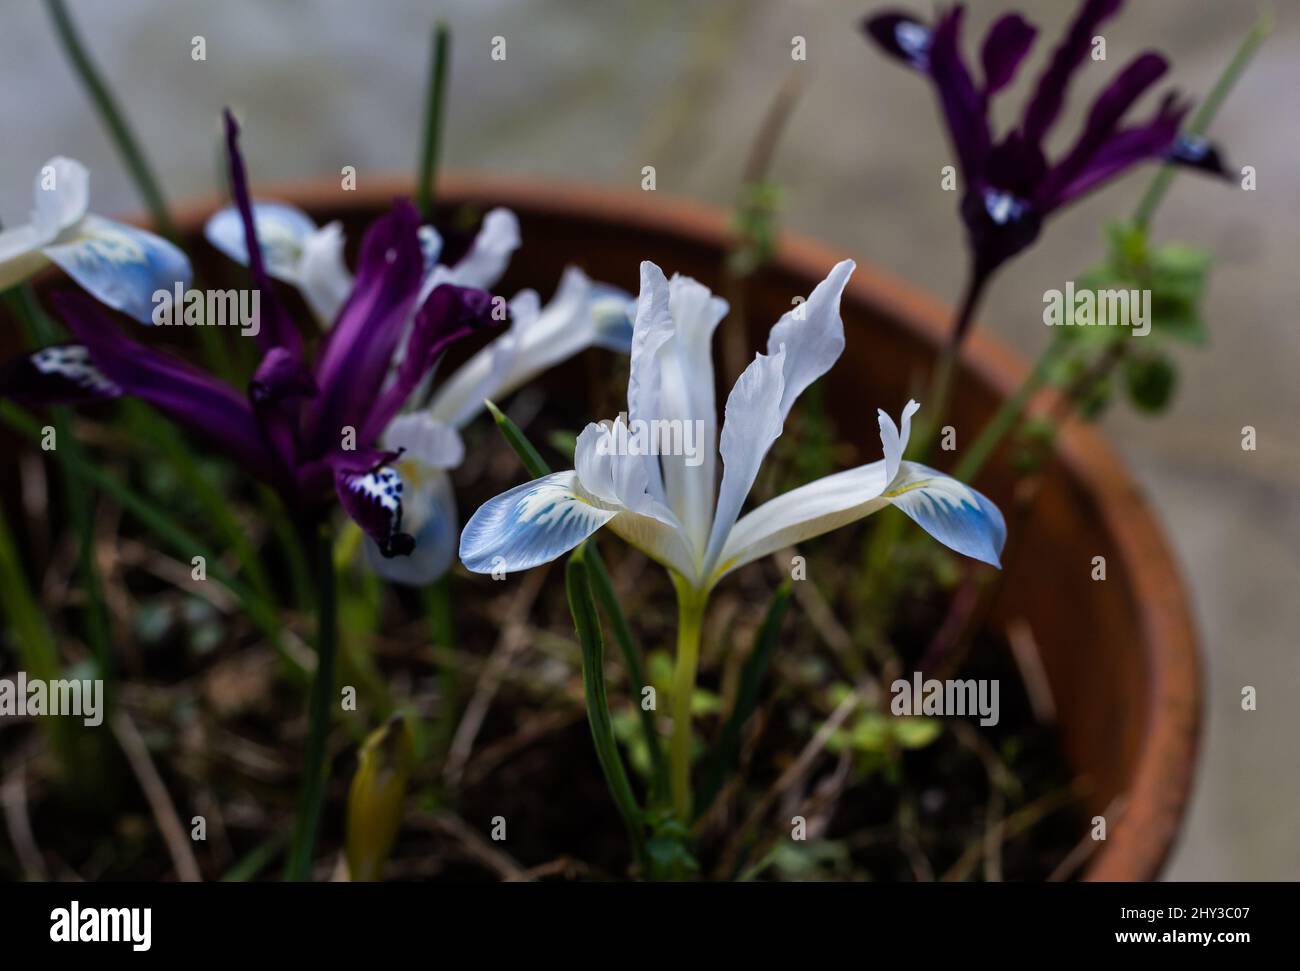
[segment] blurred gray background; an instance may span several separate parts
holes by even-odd
[[[416,158],[431,20],[444,15],[455,32],[445,166],[636,188],[642,164],[656,165],[660,192],[731,204],[750,137],[790,64],[791,37],[806,37],[808,83],[773,168],[785,192],[784,222],[951,301],[965,262],[951,195],[939,191],[939,168],[951,158],[929,85],[867,47],[855,25],[875,3],[838,0],[464,0],[436,3],[413,0],[222,0],[72,0],[70,7],[175,201],[216,188],[218,111],[230,103],[246,121],[245,149],[256,182],[318,177],[355,164],[362,182],[372,173],[410,172]],[[1182,353],[1181,387],[1172,411],[1154,423],[1117,408],[1105,429],[1155,500],[1193,591],[1206,662],[1207,729],[1193,804],[1169,879],[1300,879],[1300,712],[1296,702],[1300,668],[1300,358],[1295,303],[1300,291],[1300,123],[1300,10],[1292,0],[1278,0],[1273,35],[1211,130],[1234,164],[1256,166],[1259,190],[1248,194],[1190,176],[1179,179],[1157,222],[1158,234],[1208,247],[1218,255],[1206,311],[1213,337],[1207,350]],[[107,214],[139,210],[136,196],[54,40],[40,2],[6,3],[0,93],[0,215],[8,226],[26,220],[33,176],[49,155],[70,154],[91,166],[93,209]],[[1157,46],[1175,63],[1169,81],[1194,95],[1207,90],[1257,15],[1255,3],[1214,0],[1134,0],[1106,29],[1108,61],[1084,70],[1057,135],[1070,138],[1096,88],[1138,50]],[[1098,260],[1103,220],[1130,212],[1150,176],[1147,168],[1055,219],[1039,245],[996,280],[981,323],[1028,355],[1045,345],[1041,295]],[[1021,80],[999,100],[997,119],[1008,124],[1075,4],[1066,0],[977,0],[967,16],[966,51],[973,57],[985,26],[1003,9],[1021,9],[1044,30]],[[1259,711],[1240,711],[1240,689],[1249,683],[1259,690]],[[1240,450],[1240,428],[1258,428],[1258,452]],[[207,61],[191,60],[193,36],[206,38]],[[488,56],[496,35],[506,38],[505,61]]]

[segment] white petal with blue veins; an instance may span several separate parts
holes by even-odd
[[[917,463],[903,462],[899,475],[882,495],[935,538],[955,551],[994,566],[1000,566],[999,558],[1006,539],[1006,527],[1001,512],[985,496],[955,479]]]
[[[615,511],[601,508],[579,496],[576,490],[577,478],[573,470],[552,474],[514,488],[490,500],[476,511],[464,528],[460,542],[460,559],[469,570],[480,573],[515,572],[548,562],[571,550],[615,516]]]
[[[168,241],[147,231],[91,215],[81,222],[77,235],[68,241],[45,247],[44,254],[91,294],[107,306],[121,311],[143,323],[150,323],[155,304],[153,295],[161,290],[170,297],[177,283],[187,288],[191,278],[190,264],[184,253]]]

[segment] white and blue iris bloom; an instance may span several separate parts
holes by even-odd
[[[714,330],[728,311],[727,304],[696,281],[678,275],[668,280],[657,265],[644,261],[633,329],[627,417],[611,423],[588,425],[577,440],[574,470],[547,475],[495,497],[474,513],[461,534],[460,557],[469,570],[484,573],[520,571],[553,560],[605,526],[677,575],[693,589],[706,593],[725,575],[768,554],[848,524],[889,506],[896,506],[938,540],[958,552],[996,566],[1005,540],[1005,524],[998,509],[980,493],[937,471],[903,459],[917,402],[908,402],[899,428],[885,412],[878,412],[884,459],[821,478],[740,514],[764,457],[780,434],[797,396],[837,361],[846,343],[838,305],[855,264],[847,260],[835,266],[804,303],[784,315],[771,330],[766,349],[743,372],[728,397],[720,436],[717,430],[711,343]],[[674,454],[645,430],[687,427],[702,431],[703,447],[694,454]]]
[[[177,283],[187,288],[191,279],[191,265],[182,251],[169,242],[149,232],[89,213],[89,172],[80,162],[60,156],[47,161],[35,179],[34,206],[29,223],[0,232],[0,292],[21,282],[53,263],[104,305],[123,312],[142,323],[151,323],[155,292],[172,293]]]
[[[371,539],[365,543],[367,562],[387,580],[421,586],[441,577],[455,558],[459,520],[449,473],[463,462],[464,446],[459,432],[483,410],[485,399],[501,400],[545,371],[592,346],[627,354],[631,344],[634,298],[619,289],[592,281],[575,266],[565,271],[553,299],[543,307],[536,292],[524,289],[509,302],[511,326],[452,373],[442,376],[427,406],[396,416],[380,439],[384,449],[403,451],[394,465],[404,484],[403,525],[416,539],[415,551],[407,557],[385,558]],[[343,261],[344,236],[337,222],[319,228],[305,212],[281,203],[254,202],[252,211],[269,273],[298,288],[324,327],[329,327],[351,292],[353,280]],[[490,210],[465,255],[452,265],[441,264],[443,241],[432,225],[419,228],[426,275],[414,306],[419,306],[440,283],[489,290],[497,283],[521,241],[517,217],[508,209]],[[205,230],[208,241],[230,258],[246,265],[248,254],[238,213],[233,207],[213,215]]]

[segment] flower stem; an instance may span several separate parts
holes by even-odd
[[[672,732],[669,757],[673,810],[683,823],[689,822],[692,804],[691,782],[690,778],[692,746],[692,703],[695,689],[703,615],[708,595],[691,586],[677,574],[673,574],[679,606],[677,652],[672,688]]]
[[[63,0],[46,0],[46,5],[60,43],[93,102],[147,206],[159,232],[173,240],[177,238],[176,227],[171,218],[165,198],[151,169],[112,93],[87,53]]]
[[[309,707],[309,729],[304,776],[293,838],[284,874],[287,881],[302,881],[309,878],[327,777],[326,752],[337,652],[336,580],[331,530],[323,523],[318,529],[316,554],[318,623],[317,628],[317,665],[311,688]]]
[[[923,414],[912,440],[910,452],[919,462],[928,460],[948,410],[962,343],[974,319],[974,315],[981,301],[988,279],[988,275],[973,270],[967,282],[961,303],[955,312],[947,340],[941,348],[936,366],[933,372],[923,405],[928,415]]]
[[[1228,95],[1246,69],[1259,47],[1272,29],[1271,13],[1265,10],[1243,40],[1233,57],[1193,116],[1184,132],[1187,136],[1200,136],[1204,134]],[[1134,221],[1142,229],[1148,228],[1155,212],[1163,200],[1177,173],[1176,167],[1165,164],[1155,176],[1141,200],[1135,213]]]
[[[431,220],[436,197],[436,173],[440,152],[444,99],[450,51],[450,30],[445,22],[439,21],[435,24],[432,43],[433,52],[429,75],[421,152],[417,184],[417,199],[419,211],[426,222]]]
[[[1063,347],[1063,341],[1058,337],[1052,341],[1036,361],[1034,367],[1014,394],[1003,401],[996,413],[982,428],[978,437],[966,451],[953,473],[953,477],[970,485],[1006,436],[1018,422],[1029,401],[1045,382],[1053,364]]]

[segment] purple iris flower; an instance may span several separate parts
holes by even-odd
[[[262,357],[245,394],[186,362],[128,338],[95,302],[77,293],[55,294],[55,304],[76,342],[43,349],[11,365],[0,383],[0,393],[33,404],[74,404],[131,395],[145,401],[225,452],[249,473],[273,486],[306,524],[326,516],[334,496],[387,557],[411,554],[416,542],[402,527],[402,481],[390,465],[400,453],[378,447],[380,436],[451,343],[492,322],[493,297],[483,290],[442,283],[417,307],[424,271],[417,210],[403,199],[369,226],[360,248],[355,285],[310,364],[298,330],[274,294],[257,239],[235,120],[227,111],[225,122],[233,196],[243,221],[253,285],[260,301],[259,342]]]
[[[1123,69],[1094,100],[1087,121],[1072,147],[1058,161],[1048,162],[1043,142],[1062,111],[1069,83],[1087,59],[1097,28],[1120,9],[1123,0],[1085,0],[1042,74],[1018,125],[997,142],[991,132],[989,109],[991,97],[1010,83],[1035,40],[1037,29],[1016,12],[1002,16],[988,30],[981,52],[983,83],[974,80],[959,49],[964,6],[958,5],[940,14],[932,27],[903,12],[883,12],[863,21],[864,31],[890,54],[933,79],[965,184],[960,208],[972,248],[972,271],[966,307],[959,316],[952,340],[959,341],[969,325],[974,302],[994,270],[1036,241],[1047,217],[1140,162],[1157,158],[1225,175],[1218,151],[1203,140],[1180,138],[1179,129],[1190,105],[1167,92],[1151,117],[1134,124],[1123,124],[1127,111],[1169,68],[1165,57],[1153,51],[1141,53]]]

